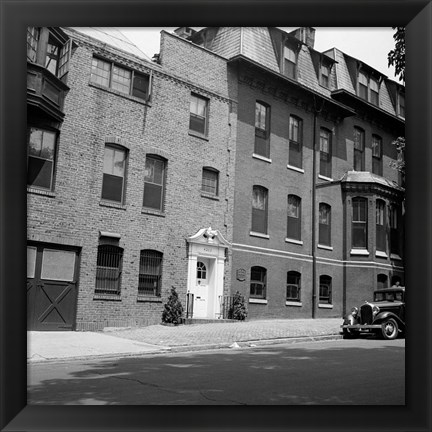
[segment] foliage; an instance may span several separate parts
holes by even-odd
[[[396,31],[393,37],[395,41],[395,48],[388,53],[388,66],[395,66],[395,75],[400,77],[398,78],[403,82],[405,82],[405,27],[393,27]]]
[[[247,316],[248,313],[246,308],[245,301],[244,297],[237,291],[234,295],[233,300],[233,304],[229,311],[228,315],[229,319],[244,320]]]
[[[405,152],[405,138],[403,137],[398,137],[397,139],[392,142],[392,144],[396,146],[397,154],[398,154],[397,159],[396,161],[391,161],[389,165],[403,174],[405,174],[405,160],[404,156]]]
[[[164,306],[164,310],[162,314],[162,322],[166,323],[177,324],[181,324],[183,320],[182,319],[183,312],[184,310],[182,305],[178,297],[175,287],[172,287],[170,295],[167,302]]]

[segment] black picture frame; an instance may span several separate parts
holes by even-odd
[[[95,0],[83,1],[0,0],[1,11],[0,110],[1,151],[0,156],[0,246],[0,308],[1,331],[0,348],[0,429],[5,431],[92,430],[121,431],[135,430],[154,431],[194,430],[231,431],[338,431],[431,431],[431,313],[431,191],[431,99],[432,7],[430,1],[422,0],[279,0],[183,1]],[[221,25],[332,26],[406,26],[407,67],[406,72],[406,140],[407,185],[406,270],[408,330],[406,340],[406,406],[320,406],[220,407],[200,406],[162,407],[26,406],[26,295],[25,291],[26,235],[26,118],[25,29],[27,25],[72,26],[195,26]]]

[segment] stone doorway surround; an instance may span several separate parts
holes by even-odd
[[[226,251],[231,245],[222,235],[218,230],[214,230],[210,227],[200,229],[197,233],[187,238],[189,246],[188,257],[188,273],[187,290],[188,294],[194,294],[194,302],[198,300],[202,302],[206,301],[206,305],[203,309],[202,304],[199,308],[199,316],[194,316],[194,318],[203,319],[218,319],[221,315],[221,301],[223,297],[224,287],[224,275],[226,255]],[[200,261],[208,263],[207,287],[205,291],[200,290],[199,280],[197,276],[197,265]],[[202,298],[203,294],[207,298]]]

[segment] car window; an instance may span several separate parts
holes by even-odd
[[[403,297],[401,292],[397,293],[396,294],[396,300],[401,301],[403,301]]]
[[[384,298],[384,294],[382,293],[375,293],[374,300],[377,301],[382,301]]]

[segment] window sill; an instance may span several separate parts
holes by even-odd
[[[160,296],[142,295],[138,294],[137,301],[138,302],[144,302],[161,303],[162,301],[162,300]]]
[[[316,246],[320,249],[326,250],[333,251],[333,248],[334,247],[325,245],[319,244]]]
[[[27,188],[27,192],[29,193],[46,196],[52,198],[53,198],[57,195],[54,192],[46,190],[36,188],[28,186]]]
[[[402,260],[402,258],[397,254],[395,254],[391,253],[390,258],[396,260]]]
[[[369,251],[365,249],[351,249],[350,254],[350,255],[355,256],[369,256]]]
[[[189,130],[189,135],[194,137],[197,138],[207,141],[209,141],[209,139],[207,135],[199,133],[200,132],[194,132],[196,131]]]
[[[387,259],[388,257],[387,253],[386,253],[382,251],[376,251],[375,255],[376,257],[385,258]]]
[[[128,94],[120,92],[120,91],[91,82],[89,82],[89,86],[93,87],[106,92],[109,93],[119,96],[134,102],[151,107],[151,104],[147,101],[143,99],[138,98]]]
[[[102,200],[101,200],[99,204],[101,206],[106,207],[115,208],[123,210],[126,210],[127,207],[124,205],[119,203]]]
[[[121,301],[122,299],[120,293],[119,295],[113,294],[94,294],[93,300],[100,300],[117,301]]]
[[[294,239],[286,238],[285,237],[285,242],[288,243],[296,244],[299,245],[303,245],[303,241]]]
[[[202,192],[201,193],[201,197],[209,199],[216,201],[220,201],[220,198],[218,196],[209,194]]]
[[[268,239],[271,237],[267,234],[266,234],[250,231],[250,236],[262,238],[267,239]]]
[[[333,305],[331,304],[319,304],[318,307],[324,309],[333,309]]]
[[[256,159],[261,160],[268,163],[272,163],[272,160],[271,159],[261,155],[254,153],[253,152],[252,157]]]
[[[285,304],[287,306],[291,306],[300,307],[302,306],[302,302],[290,301],[286,301]]]
[[[329,182],[333,181],[333,179],[322,175],[320,173],[318,176],[319,179],[327,181],[331,181]]]
[[[305,172],[305,170],[301,168],[296,167],[288,164],[287,167],[290,170],[298,172],[304,174]]]
[[[249,298],[249,303],[262,304],[268,304],[268,300],[267,299],[263,299]]]
[[[141,212],[142,214],[146,214],[160,217],[164,217],[166,216],[165,212],[155,210],[144,208],[142,208]]]

